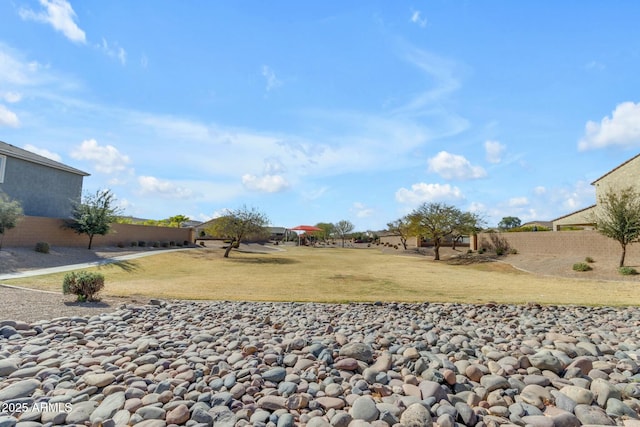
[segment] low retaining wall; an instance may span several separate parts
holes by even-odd
[[[597,260],[619,260],[621,253],[621,247],[618,242],[595,231],[589,230],[576,231],[538,232],[478,233],[477,238],[477,246],[474,246],[474,241],[471,242],[471,249],[476,249],[482,246],[482,241],[491,242],[491,234],[496,234],[499,238],[503,238],[508,242],[510,247],[522,254],[574,256],[580,258],[591,257]],[[628,245],[625,265],[640,265],[640,243]]]
[[[35,247],[36,242],[46,242],[53,246],[76,247],[88,247],[89,237],[85,234],[78,234],[73,231],[64,227],[64,220],[44,217],[23,216],[15,228],[5,231],[2,243],[2,247]],[[181,243],[185,241],[194,242],[194,232],[192,228],[181,228],[148,226],[127,224],[112,224],[110,232],[106,236],[96,235],[93,240],[93,247],[122,245],[129,246],[133,241],[156,242],[171,242]]]

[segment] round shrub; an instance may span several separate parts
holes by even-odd
[[[576,271],[583,272],[592,270],[592,267],[586,263],[584,262],[580,262],[582,263],[577,263],[573,265],[573,270]]]
[[[76,294],[78,302],[89,301],[96,301],[96,294],[100,292],[104,287],[104,277],[102,274],[98,273],[83,271],[73,272],[65,274],[63,281],[63,294]]]
[[[627,267],[623,266],[618,268],[618,272],[623,275],[637,275],[638,273],[636,269],[631,267]]]
[[[46,242],[37,242],[35,246],[35,251],[41,253],[48,254],[50,251],[50,245]]]
[[[588,256],[585,258],[585,262],[588,263],[594,263],[595,261],[592,257]]]
[[[136,241],[132,241],[130,245],[132,247],[136,247],[138,246],[138,242]]]

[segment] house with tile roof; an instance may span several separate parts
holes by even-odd
[[[81,200],[83,184],[83,178],[90,175],[85,172],[31,152],[0,141],[0,192],[5,193],[9,198],[20,202],[25,215],[55,218],[67,218],[71,215],[74,203],[79,203]]]
[[[598,206],[599,201],[609,190],[621,189],[631,187],[635,188],[640,194],[640,153],[600,177],[590,184],[595,186],[596,196],[596,204],[584,208],[553,220],[553,230],[556,231],[570,229],[581,229],[592,230],[596,228],[593,222],[593,215]]]

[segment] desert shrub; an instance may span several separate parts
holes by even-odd
[[[146,247],[146,242],[144,241],[138,241],[138,246],[141,247]]]
[[[50,245],[46,242],[37,242],[35,246],[35,251],[41,253],[48,254],[50,251]]]
[[[160,246],[163,248],[168,248],[169,246],[169,242],[164,241],[162,242],[161,242]]]
[[[160,247],[161,243],[159,241],[156,241],[152,242],[151,246],[155,248],[156,248]]]
[[[509,249],[509,254],[515,255],[518,254],[518,250],[514,248],[510,248],[512,249]]]
[[[72,272],[65,275],[63,281],[63,294],[75,294],[77,297],[77,301],[96,301],[95,295],[103,289],[104,285],[104,277],[102,274],[98,273],[83,271]]]
[[[592,257],[588,256],[585,258],[585,262],[588,263],[594,263],[595,261]]]
[[[119,248],[124,248],[125,246],[124,242],[118,242],[116,246]]]
[[[584,262],[579,262],[581,263],[575,263],[573,266],[573,270],[581,272],[588,271],[592,270],[592,267],[588,264]]]
[[[509,251],[510,247],[508,242],[506,238],[501,237],[496,233],[491,233],[490,236],[491,241],[491,245],[496,254],[496,255],[500,256],[505,254]]]
[[[623,275],[637,275],[638,273],[636,269],[635,268],[623,266],[618,268],[618,272]]]
[[[176,242],[174,241],[170,241],[169,244],[170,247],[172,247],[176,246]]]
[[[138,242],[136,241],[132,241],[130,244],[131,247],[136,247],[138,246]]]
[[[478,250],[479,255],[480,254],[484,254],[486,251],[486,249],[482,247],[481,246]]]

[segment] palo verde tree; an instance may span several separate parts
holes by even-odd
[[[640,194],[632,187],[628,187],[618,191],[610,189],[601,197],[593,215],[593,219],[599,232],[604,235],[619,242],[622,251],[619,263],[619,267],[624,267],[627,246],[640,240]]]
[[[0,250],[2,247],[2,242],[5,231],[15,227],[23,213],[22,207],[18,201],[12,200],[4,193],[0,193]]]
[[[407,249],[407,241],[411,234],[411,223],[409,218],[406,216],[396,220],[387,224],[387,229],[389,232],[399,236],[402,245],[405,250]]]
[[[341,220],[334,224],[333,225],[335,233],[339,236],[342,242],[342,247],[346,246],[345,245],[345,240],[347,235],[354,229],[354,225],[350,221],[346,220]]]
[[[501,221],[498,224],[498,228],[501,230],[511,230],[517,228],[521,226],[521,221],[518,217],[510,216],[506,216],[508,217],[503,217]]]
[[[440,255],[439,251],[442,244],[445,239],[452,236],[456,230],[460,227],[461,219],[463,214],[458,208],[442,203],[424,203],[412,212],[408,216],[413,234],[431,239],[434,245],[434,260],[440,260]]]
[[[237,248],[243,240],[250,236],[260,236],[267,233],[266,228],[269,222],[267,216],[255,208],[250,209],[245,206],[235,210],[229,210],[222,216],[214,220],[211,226],[206,230],[208,234],[222,236],[231,240],[225,251],[224,257],[228,258],[230,253],[233,248]]]
[[[85,195],[83,202],[74,205],[71,219],[66,222],[66,227],[72,229],[78,234],[87,234],[89,238],[88,249],[91,249],[93,239],[95,235],[106,235],[110,230],[111,224],[115,222],[120,213],[119,208],[115,206],[116,199],[113,193],[108,190],[99,190],[94,194],[89,194]]]

